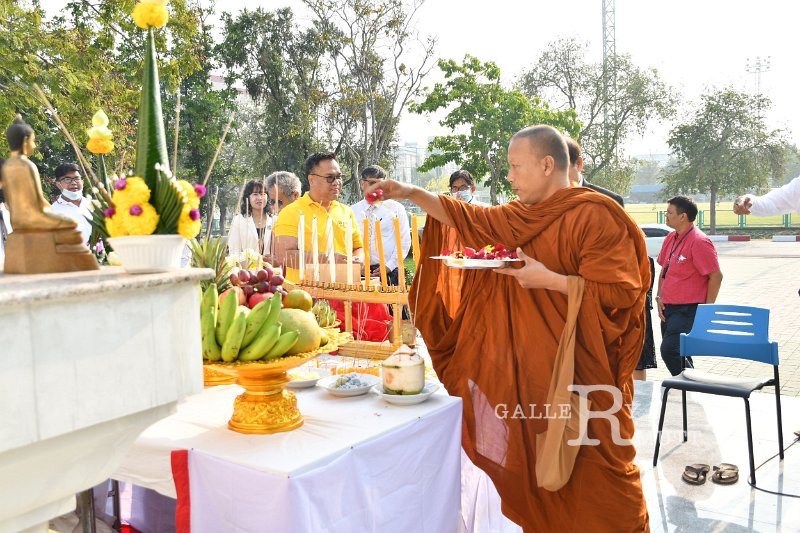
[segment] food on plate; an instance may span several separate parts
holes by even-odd
[[[518,259],[517,254],[515,250],[509,250],[502,244],[488,245],[477,250],[470,247],[466,247],[462,250],[449,251],[449,250],[443,251],[441,255],[461,259],[482,259],[491,260]]]
[[[297,370],[299,371],[289,372],[288,375],[291,381],[307,381],[319,379],[320,375],[317,373],[309,370],[303,371]]]
[[[347,390],[358,389],[371,386],[371,383],[364,380],[356,373],[350,373],[348,374],[339,376],[331,386],[331,388],[342,390]]]
[[[404,345],[382,363],[383,388],[385,394],[408,395],[413,395],[421,393],[425,385],[425,367],[423,358],[418,355],[415,350]]]

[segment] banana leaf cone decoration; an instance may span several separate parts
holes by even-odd
[[[160,234],[177,234],[178,219],[181,212],[182,203],[176,180],[169,171],[167,148],[161,101],[158,69],[155,42],[154,27],[148,27],[147,32],[141,96],[138,114],[138,122],[135,175],[142,177],[153,195],[152,202],[160,217],[155,233]]]

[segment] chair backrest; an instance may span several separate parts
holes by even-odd
[[[745,306],[710,304],[704,304],[698,306],[692,330],[689,334],[681,334],[680,341],[681,356],[714,356],[731,357],[757,361],[774,365],[779,365],[777,342],[770,342],[768,334],[769,324],[769,309]]]

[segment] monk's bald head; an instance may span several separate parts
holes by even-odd
[[[512,142],[516,140],[525,140],[529,142],[532,148],[540,157],[551,156],[554,162],[555,168],[560,171],[566,171],[569,166],[569,161],[568,148],[563,136],[559,131],[551,126],[545,125],[538,125],[525,128],[516,133],[512,138]]]
[[[567,146],[561,133],[551,126],[542,125],[525,128],[512,137],[508,150],[509,171],[508,178],[514,192],[522,203],[534,204],[541,202],[557,191],[569,186],[568,175],[569,160]]]

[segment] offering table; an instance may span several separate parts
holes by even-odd
[[[293,431],[269,435],[244,435],[227,430],[234,397],[243,391],[239,386],[231,385],[209,388],[180,405],[177,413],[149,427],[137,440],[113,478],[147,488],[177,500],[177,530],[194,532],[245,531],[296,532],[300,531],[357,532],[429,531],[440,532],[457,531],[460,514],[460,470],[461,400],[438,393],[420,405],[392,406],[372,394],[347,398],[333,397],[321,388],[296,390],[298,405],[306,420],[303,426]],[[129,523],[145,532],[153,529],[134,516]]]
[[[0,275],[0,406],[0,531],[46,531],[48,520],[75,508],[75,494],[108,478],[122,460],[127,449],[143,429],[171,413],[185,396],[203,390],[199,314],[199,281],[213,277],[209,269],[184,269],[161,273],[133,276],[116,267],[97,271],[35,275]]]

